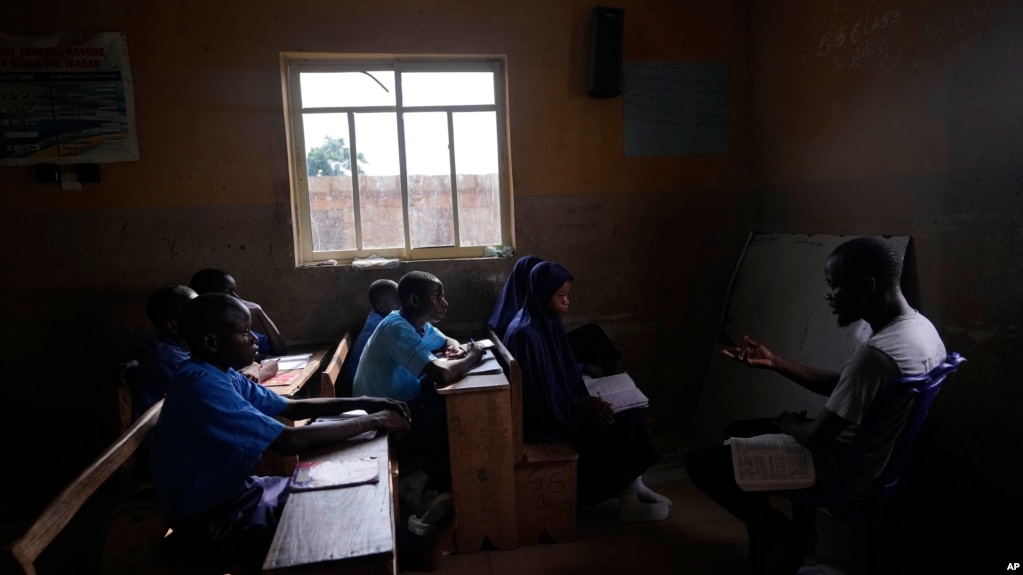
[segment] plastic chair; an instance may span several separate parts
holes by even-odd
[[[879,389],[853,441],[849,455],[841,464],[832,482],[823,490],[795,490],[769,492],[792,501],[794,516],[805,518],[808,526],[815,526],[816,508],[823,508],[853,523],[855,538],[854,546],[858,572],[862,574],[876,574],[882,572],[881,555],[878,543],[885,541],[884,532],[887,508],[909,459],[909,455],[931,406],[947,376],[955,371],[966,360],[957,353],[950,353],[944,361],[926,374],[907,377],[890,382]],[[890,455],[881,474],[865,497],[851,498],[846,496],[850,482],[856,475],[880,425],[890,407],[896,402],[905,400],[908,395],[913,400],[905,423],[894,444]]]

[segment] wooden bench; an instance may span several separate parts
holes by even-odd
[[[65,488],[52,501],[21,537],[3,549],[0,561],[0,571],[32,575],[36,573],[35,561],[67,525],[86,502],[100,487],[132,457],[156,423],[162,406],[162,399],[138,420]]]
[[[334,352],[330,357],[328,362],[324,370],[321,375],[321,380],[320,397],[337,397],[337,390],[338,378],[343,365],[349,353],[352,344],[350,332],[345,332]],[[347,397],[352,395],[352,389],[342,390],[342,397]]]
[[[522,417],[522,375],[520,366],[492,329],[487,335],[495,344],[495,354],[508,379],[511,398],[516,490],[516,516],[519,544],[524,545],[534,543],[545,535],[552,541],[561,542],[573,540],[576,534],[576,522],[577,454],[571,446],[565,443],[547,444],[523,444]]]

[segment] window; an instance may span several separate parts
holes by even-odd
[[[283,55],[296,241],[299,264],[332,259],[342,261],[373,255],[409,260],[482,256],[485,246],[510,245],[512,231],[503,62],[493,58],[437,60],[400,58],[358,59],[336,56],[287,54]]]

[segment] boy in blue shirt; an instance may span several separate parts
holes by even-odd
[[[248,309],[240,300],[227,294],[203,294],[190,301],[182,312],[179,328],[191,351],[191,358],[179,370],[165,400],[161,416],[151,435],[151,465],[157,510],[170,526],[188,540],[226,550],[243,572],[259,572],[285,502],[289,477],[252,477],[251,472],[267,448],[285,456],[337,444],[368,430],[401,431],[408,430],[408,411],[403,403],[386,399],[358,398],[325,398],[289,400],[249,380],[236,369],[250,365],[257,350]],[[274,418],[278,416],[295,420],[333,415],[355,409],[364,409],[368,415],[345,420],[291,428]]]
[[[185,305],[198,295],[193,289],[182,285],[169,285],[155,290],[147,300],[146,309],[148,317],[157,329],[157,337],[147,342],[138,354],[139,370],[137,383],[132,390],[132,416],[135,421],[153,405],[165,396],[179,369],[189,358],[188,345],[179,331],[178,320]],[[264,361],[262,365],[254,363],[239,370],[252,381],[259,383],[276,375],[278,366],[276,361]]]
[[[482,357],[482,351],[471,343],[463,350],[457,341],[447,336],[431,324],[445,318],[448,307],[442,282],[434,275],[420,271],[412,271],[404,275],[397,284],[401,308],[382,319],[368,340],[355,375],[354,394],[389,398],[406,402],[412,415],[412,429],[403,439],[399,451],[399,461],[411,461],[421,455],[425,461],[425,471],[436,491],[447,491],[450,486],[450,469],[444,399],[434,391],[459,379]],[[433,353],[434,349],[447,359],[440,359]]]
[[[199,294],[212,293],[223,293],[236,298],[248,308],[254,322],[259,324],[260,331],[252,331],[256,338],[260,357],[285,355],[287,351],[287,346],[277,327],[259,304],[241,298],[237,292],[237,285],[234,277],[222,270],[211,268],[206,268],[198,271],[192,277],[188,285]]]
[[[368,295],[372,308],[367,317],[364,325],[349,353],[340,373],[341,387],[345,394],[350,394],[353,389],[355,376],[360,359],[367,342],[377,326],[388,314],[401,308],[401,304],[398,294],[398,283],[388,279],[379,279],[371,283]]]
[[[132,416],[135,421],[154,404],[164,397],[179,369],[189,358],[187,344],[178,329],[178,319],[185,305],[197,295],[195,291],[184,285],[171,285],[154,290],[147,300],[146,307],[147,316],[157,329],[157,337],[147,342],[143,347],[139,355],[139,368],[137,385],[132,389]]]

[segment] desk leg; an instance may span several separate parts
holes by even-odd
[[[497,549],[512,549],[518,546],[517,534],[514,467],[510,397],[507,389],[446,395],[453,495],[457,518],[455,541],[458,554],[479,552],[486,537]]]

